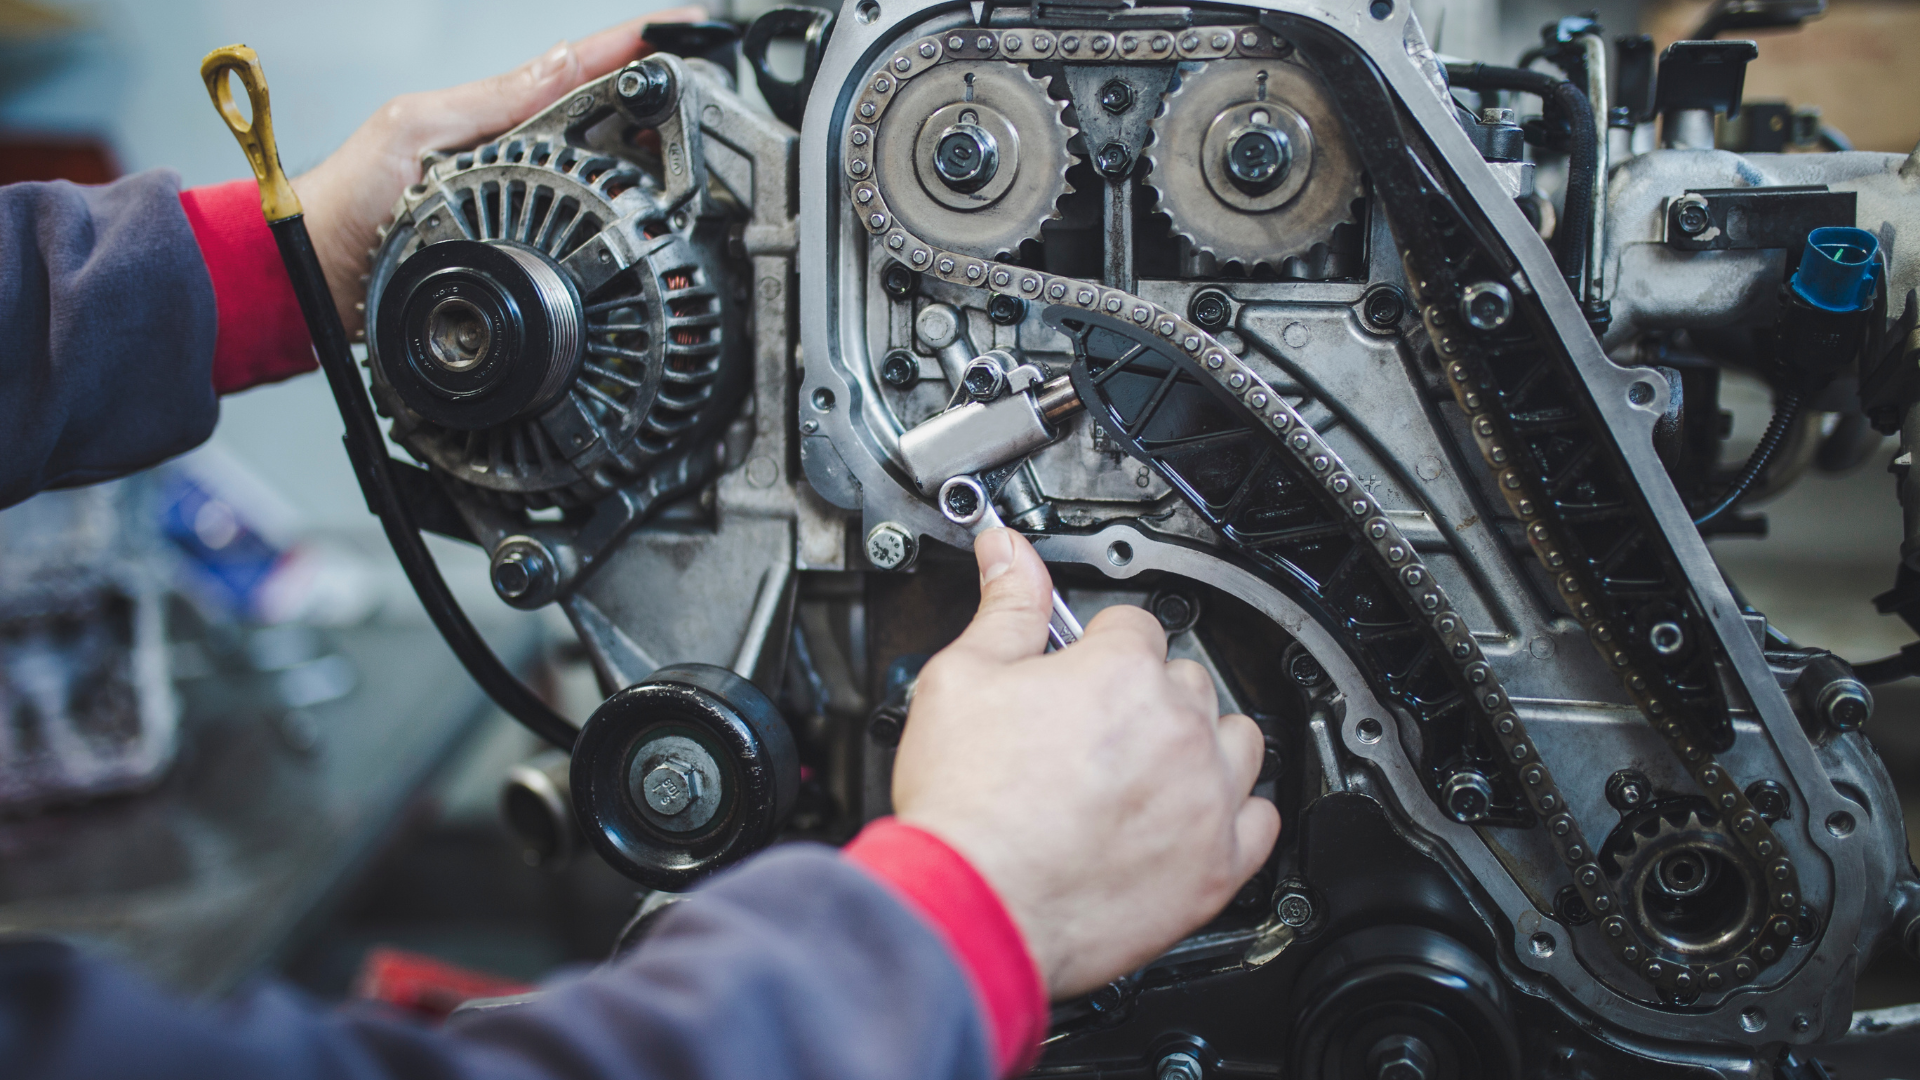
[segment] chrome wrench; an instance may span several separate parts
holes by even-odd
[[[985,487],[974,475],[959,475],[946,480],[940,487],[937,497],[940,512],[949,520],[968,529],[976,537],[988,530],[1004,526]],[[1083,628],[1056,587],[1051,593],[1051,612],[1048,625],[1049,651],[1064,648],[1082,637]]]

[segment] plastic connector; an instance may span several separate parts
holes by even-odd
[[[1810,231],[1797,269],[1790,282],[1793,292],[1810,305],[1828,312],[1855,312],[1868,310],[1874,301],[1879,241],[1873,233],[1853,227],[1826,227]]]

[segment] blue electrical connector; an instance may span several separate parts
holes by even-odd
[[[1854,227],[1823,227],[1810,232],[1797,270],[1791,280],[1791,289],[1810,305],[1828,312],[1854,312],[1866,310],[1872,305],[1876,291],[1876,273],[1879,242],[1873,233]]]

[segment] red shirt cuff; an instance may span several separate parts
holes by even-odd
[[[931,833],[891,818],[873,821],[843,849],[844,856],[894,890],[933,927],[949,947],[969,980],[986,1021],[1001,1076],[1021,1075],[1034,1065],[1050,1020],[1044,982],[1021,933],[994,890],[964,857]]]
[[[213,285],[218,321],[212,376],[216,393],[227,394],[316,369],[317,365],[309,333],[276,243],[264,217],[255,180],[240,180],[180,192],[181,203],[200,248]]]

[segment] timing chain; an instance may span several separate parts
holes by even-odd
[[[1294,52],[1294,42],[1263,25],[1137,31],[956,29],[912,41],[881,65],[855,98],[842,154],[851,205],[861,223],[901,264],[944,280],[1155,334],[1167,345],[1164,354],[1190,375],[1216,383],[1316,483],[1319,495],[1385,571],[1408,610],[1426,618],[1422,628],[1452,666],[1451,672],[1568,866],[1577,892],[1622,962],[1672,1000],[1751,980],[1758,967],[1745,955],[1714,965],[1696,965],[1649,942],[1621,912],[1597,858],[1480,646],[1433,576],[1358,476],[1263,376],[1181,314],[1129,293],[1091,282],[941,249],[908,231],[895,219],[875,178],[877,124],[902,84],[940,64],[958,61],[1080,60],[1113,63],[1230,59],[1284,60]],[[1539,557],[1556,575],[1561,594],[1688,769],[1732,820],[1744,847],[1768,866],[1770,912],[1758,937],[1762,965],[1781,955],[1794,925],[1774,916],[1794,903],[1794,869],[1728,774],[1671,719],[1671,689],[1659,672],[1641,672],[1625,650],[1607,648],[1616,630],[1592,602],[1595,584],[1567,561],[1557,540],[1564,527],[1530,478],[1510,461],[1511,425],[1498,393],[1486,393],[1465,360],[1452,361],[1449,379],[1503,492]],[[1460,352],[1458,327],[1448,320],[1437,296],[1442,277],[1412,282],[1431,338],[1449,360]]]

